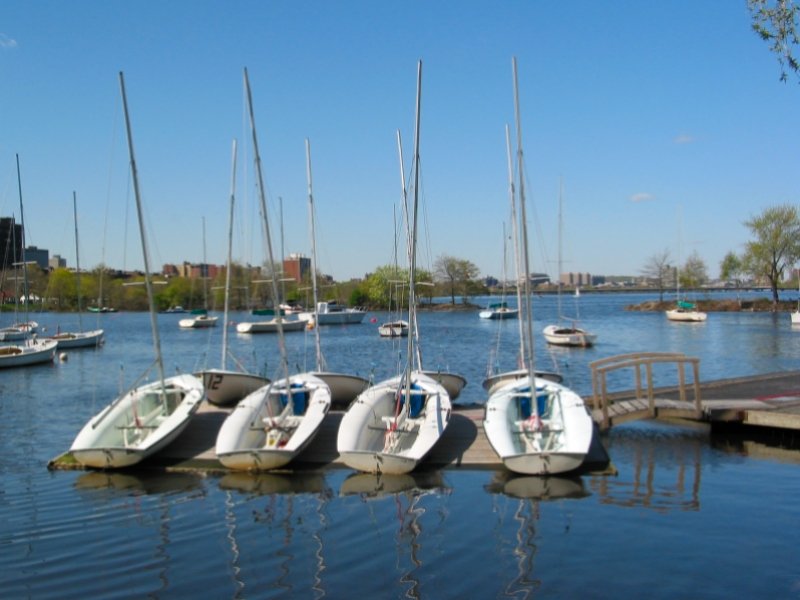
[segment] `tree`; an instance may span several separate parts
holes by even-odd
[[[741,306],[741,300],[739,297],[739,289],[744,268],[743,261],[738,255],[731,251],[726,254],[720,264],[720,278],[726,281],[733,281],[737,291],[737,296]]]
[[[788,204],[767,208],[759,215],[743,223],[750,229],[755,239],[747,243],[743,260],[745,270],[758,279],[763,278],[768,279],[772,292],[773,310],[777,310],[778,296],[778,287],[786,269],[791,267],[800,257],[800,216],[796,207]]]
[[[684,288],[695,288],[707,282],[708,278],[707,273],[707,269],[705,263],[695,250],[687,259],[683,267],[680,275],[681,279],[681,283]]]
[[[649,279],[654,280],[659,290],[659,302],[663,302],[663,295],[666,282],[668,280],[671,270],[669,263],[669,251],[666,249],[651,256],[645,264],[640,273]]]
[[[743,271],[743,259],[731,251],[726,254],[720,264],[720,278],[727,281],[733,281],[738,289],[741,278]]]
[[[447,255],[442,255],[435,261],[434,268],[436,278],[440,281],[444,282],[449,289],[449,294],[451,297],[451,303],[455,305],[455,297],[457,289],[461,288],[463,294],[466,292],[469,282],[477,278],[479,274],[479,268],[468,260],[460,259]]]
[[[796,74],[800,73],[800,64],[794,54],[794,50],[800,41],[798,37],[798,18],[800,14],[800,6],[795,5],[794,0],[748,0],[748,5],[753,19],[752,28],[762,39],[770,44],[770,50],[776,54],[781,68],[780,80],[785,82],[787,78],[787,67]]]

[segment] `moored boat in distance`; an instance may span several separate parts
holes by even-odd
[[[492,302],[488,304],[487,308],[479,312],[479,317],[485,319],[502,319],[517,318],[518,314],[518,310],[514,308],[510,308],[506,302],[503,301],[499,302]]]
[[[300,319],[309,322],[314,322],[318,325],[326,325],[357,324],[362,322],[366,314],[366,310],[359,308],[352,308],[346,307],[334,301],[319,301],[317,305],[316,311],[306,312],[302,312],[298,315]]]

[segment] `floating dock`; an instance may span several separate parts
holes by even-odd
[[[609,413],[613,413],[608,426],[639,419],[656,418],[685,418],[714,425],[735,423],[747,426],[794,430],[800,430],[800,372],[786,372],[766,375],[708,382],[697,387],[702,398],[699,413],[696,403],[680,399],[684,392],[679,387],[656,389],[650,398],[641,399],[641,390],[608,395]],[[141,465],[178,471],[183,470],[225,473],[229,471],[217,460],[214,450],[216,436],[223,422],[232,409],[216,407],[205,401],[186,429],[176,441]],[[488,442],[483,430],[483,407],[460,407],[456,405],[445,433],[426,458],[424,465],[440,468],[500,468],[502,464]],[[317,436],[292,464],[294,469],[320,468],[346,468],[336,449],[336,436],[344,412],[333,410],[327,415]],[[600,472],[610,467],[610,460],[602,445],[600,431],[604,417],[603,410],[593,406],[595,398],[591,395],[585,399],[596,423],[594,440],[584,470],[591,472]],[[67,452],[51,461],[47,467],[55,469],[81,468]]]

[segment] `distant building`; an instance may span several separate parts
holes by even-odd
[[[173,265],[165,265],[163,274],[167,275],[166,270],[168,266],[175,270],[171,271],[181,277],[192,278],[205,278],[214,279],[221,272],[222,268],[218,266],[205,263],[191,263],[184,261],[182,264],[176,267]]]
[[[15,218],[4,217],[0,219],[0,270],[13,268],[14,263],[20,262],[22,254],[22,246],[23,230],[21,224],[15,222]]]
[[[567,273],[561,273],[559,280],[564,285],[575,287],[578,286],[588,286],[592,285],[592,276],[588,273],[579,273],[569,272]]]
[[[54,254],[48,261],[48,267],[52,270],[59,268],[66,268],[68,262],[58,254]]]
[[[30,246],[25,249],[25,258],[26,262],[34,262],[41,268],[46,271],[49,267],[49,250],[45,249],[41,249],[35,246]]]
[[[306,277],[310,277],[311,263],[311,259],[300,254],[294,253],[283,259],[283,269],[285,277],[294,279],[298,283],[302,282]]]

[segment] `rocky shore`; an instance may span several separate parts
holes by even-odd
[[[735,312],[739,311],[754,312],[791,312],[797,309],[797,303],[793,301],[781,301],[775,306],[770,299],[766,298],[752,300],[738,300],[734,299],[716,300],[700,300],[694,301],[699,311],[708,312]],[[648,301],[633,305],[626,306],[624,310],[633,311],[665,311],[675,307],[675,301]]]

